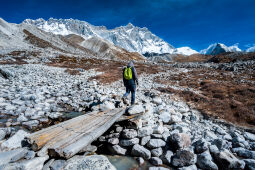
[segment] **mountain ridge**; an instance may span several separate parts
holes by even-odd
[[[45,20],[41,18],[35,20],[29,19],[24,20],[23,23],[31,24],[36,26],[41,29],[47,32],[51,32],[55,34],[65,35],[70,34],[77,34],[81,36],[86,39],[93,37],[91,36],[96,36],[106,40],[110,42],[131,52],[139,52],[141,55],[147,52],[164,53],[172,53],[175,49],[174,47],[148,30],[148,28],[144,27],[143,28],[137,27],[130,23],[124,26],[117,27],[113,29],[108,29],[104,26],[95,26],[87,22],[73,19],[58,19],[50,18],[49,20]]]

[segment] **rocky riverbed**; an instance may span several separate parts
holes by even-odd
[[[0,125],[0,169],[51,169],[116,169],[112,163],[103,155],[121,155],[134,157],[142,168],[144,162],[149,162],[150,169],[179,169],[183,170],[198,169],[255,169],[255,136],[254,131],[226,123],[218,122],[202,114],[189,104],[172,94],[159,92],[158,88],[168,88],[167,84],[155,81],[156,77],[162,77],[179,73],[186,72],[188,68],[174,68],[177,70],[165,70],[158,73],[148,74],[144,73],[139,75],[139,85],[136,95],[136,104],[132,106],[125,105],[121,99],[125,90],[120,80],[106,85],[90,78],[103,74],[97,70],[79,68],[71,70],[80,74],[72,74],[65,68],[49,66],[39,63],[37,64],[13,65],[1,65],[0,88],[0,114],[1,118]],[[92,111],[103,111],[117,107],[126,108],[126,114],[105,133],[88,147],[81,150],[79,154],[67,160],[59,158],[51,158],[47,155],[41,155],[31,150],[24,140],[30,133],[39,130],[70,118],[66,117],[66,113],[74,113],[85,114]],[[177,90],[181,90],[181,86],[170,86]]]

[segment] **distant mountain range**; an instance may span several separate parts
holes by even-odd
[[[232,46],[227,47],[227,46],[221,43],[216,43],[211,45],[206,49],[200,51],[201,55],[202,54],[214,55],[227,52],[240,52],[242,51],[239,47],[238,49],[238,44],[236,44]]]
[[[50,56],[54,56],[62,54],[69,55],[75,55],[100,58],[115,59],[128,60],[132,59],[137,60],[145,60],[146,58],[140,54],[136,52],[130,52],[125,49],[119,47],[105,40],[98,37],[91,37],[87,39],[75,34],[61,35],[54,34],[50,32],[46,32],[40,29],[35,26],[24,22],[20,24],[15,24],[9,23],[0,18],[0,53],[7,53],[13,51],[31,51],[35,50],[38,51],[42,51],[45,55]]]
[[[109,30],[104,26],[95,26],[83,21],[71,19],[56,19],[50,18],[49,20],[39,19],[35,20],[27,19],[22,23],[30,24],[34,25],[43,30],[47,32],[51,32],[55,34],[61,35],[76,34],[81,36],[85,39],[88,39],[92,37],[98,37],[108,41],[131,52],[137,52],[143,54],[147,52],[162,53],[172,53],[175,49],[174,47],[152,33],[146,28],[140,28],[135,26],[130,23],[125,26],[121,26],[114,29]]]
[[[214,55],[226,52],[241,52],[241,50],[237,44],[228,47],[221,43],[216,43],[211,45],[207,48],[198,52],[188,47],[184,47],[176,48],[154,34],[146,28],[137,27],[129,23],[129,25],[117,27],[113,29],[108,29],[104,26],[95,26],[84,21],[69,19],[56,19],[52,18],[45,20],[40,18],[35,20],[27,19],[20,24],[15,24],[9,23],[0,18],[0,49],[16,48],[20,49],[25,48],[31,48],[45,46],[52,46],[50,47],[62,51],[66,51],[72,53],[85,53],[92,56],[96,56],[112,58],[116,55],[125,54],[124,56],[136,56],[133,58],[142,58],[142,55],[146,56],[157,56],[171,58],[171,56],[201,54]],[[255,47],[251,47],[244,52],[255,52]]]

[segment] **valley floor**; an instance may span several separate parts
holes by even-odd
[[[54,159],[24,147],[20,155],[21,141],[30,133],[68,119],[67,113],[71,112],[85,114],[91,111],[111,109],[118,107],[126,107],[121,98],[125,91],[122,81],[122,69],[127,62],[63,56],[55,58],[46,58],[44,62],[36,58],[2,58],[0,67],[2,76],[0,76],[0,114],[1,118],[0,125],[0,169],[27,167],[37,166],[46,169],[61,167],[65,169],[71,169],[79,164],[85,165],[89,158],[82,156],[92,152],[107,154],[126,155],[136,157],[142,166],[144,160],[148,160],[152,165],[170,167],[174,169],[229,169],[251,169],[255,167],[255,85],[255,78],[254,63],[241,63],[229,71],[225,67],[229,68],[228,64],[218,67],[219,64],[162,64],[139,62],[135,64],[139,77],[139,84],[136,95],[136,105],[127,108],[127,114],[136,116],[130,119],[117,122],[91,146],[92,150],[85,150],[69,160]],[[109,169],[115,169],[104,156],[91,158],[96,163],[101,162]],[[241,64],[246,64],[244,68]]]

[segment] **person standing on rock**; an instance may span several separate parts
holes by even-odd
[[[123,81],[124,85],[126,88],[126,92],[123,96],[123,100],[125,104],[126,103],[125,100],[131,91],[131,104],[132,106],[135,102],[135,98],[136,84],[138,87],[138,78],[136,70],[134,66],[134,62],[132,61],[130,61],[127,66],[123,68]]]

